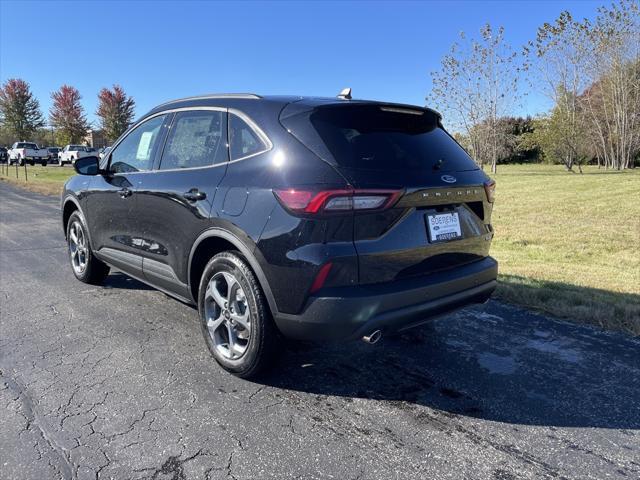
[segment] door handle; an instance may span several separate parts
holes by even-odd
[[[119,195],[123,198],[124,198],[128,197],[132,195],[132,191],[126,187],[118,191]]]
[[[206,193],[202,192],[195,188],[183,193],[183,197],[190,202],[195,202],[200,200],[204,200],[206,197]]]

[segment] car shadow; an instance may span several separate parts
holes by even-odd
[[[484,310],[470,309],[435,321],[422,328],[395,338],[384,338],[376,345],[367,345],[362,342],[328,344],[290,343],[275,369],[261,379],[261,383],[280,388],[320,395],[388,401],[408,410],[420,406],[475,418],[512,424],[563,427],[590,427],[620,429],[640,429],[640,342],[630,337],[550,319],[538,314],[492,301]]]

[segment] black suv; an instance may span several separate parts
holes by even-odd
[[[490,222],[495,185],[444,129],[438,112],[422,107],[340,98],[268,97],[242,94],[195,97],[164,103],[143,116],[116,143],[105,158],[87,157],[75,161],[76,176],[67,181],[62,195],[62,217],[73,272],[80,281],[99,284],[113,267],[198,308],[203,334],[210,351],[223,368],[245,378],[257,373],[277,351],[280,335],[296,339],[362,339],[374,344],[382,335],[415,326],[435,316],[473,303],[486,302],[496,285],[497,263],[488,254],[493,232]]]

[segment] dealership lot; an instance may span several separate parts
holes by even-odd
[[[640,466],[640,340],[560,322],[517,308],[492,302],[483,310],[470,310],[436,321],[415,334],[384,340],[374,347],[359,343],[324,345],[308,343],[288,344],[276,369],[259,383],[243,381],[223,372],[208,355],[193,309],[118,273],[111,274],[105,287],[93,287],[76,282],[68,265],[56,198],[24,192],[0,182],[0,403],[0,478],[236,478],[334,478],[338,479],[415,478],[639,478]]]

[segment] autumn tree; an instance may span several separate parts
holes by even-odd
[[[563,164],[567,170],[573,172],[573,167],[577,166],[579,172],[582,173],[582,164],[592,156],[588,132],[584,125],[579,125],[574,133],[568,131],[574,127],[568,120],[569,114],[563,107],[571,102],[563,100],[558,103],[549,114],[538,117],[533,123],[533,128],[521,136],[518,147],[522,150],[537,150],[541,152],[543,160],[549,163]],[[579,111],[576,117],[582,121],[586,117]],[[567,142],[568,137],[574,138],[575,144]],[[570,94],[565,91],[565,95]]]
[[[445,121],[451,125],[453,130],[463,133],[468,140],[470,153],[481,166],[489,163],[493,172],[495,172],[502,145],[512,140],[504,137],[504,129],[500,127],[499,119],[511,113],[520,100],[519,75],[522,67],[521,58],[504,39],[504,28],[494,29],[488,23],[481,28],[479,39],[468,40],[463,32],[459,42],[455,43],[448,54],[442,60],[440,70],[431,73],[432,89],[427,98],[428,103],[443,113]]]
[[[133,123],[135,102],[133,98],[127,95],[120,85],[113,85],[113,89],[103,88],[98,95],[99,103],[96,113],[100,121],[100,126],[103,130],[108,140],[112,143]]]
[[[32,134],[45,123],[38,100],[33,96],[28,83],[21,79],[9,79],[4,83],[0,89],[0,124],[7,133],[17,140],[29,140]]]
[[[580,44],[586,58],[584,69],[590,85],[581,97],[590,121],[590,128],[599,164],[602,161],[606,167],[622,169],[632,166],[635,157],[640,151],[640,5],[635,1],[622,0],[607,7],[600,7],[594,23],[584,20],[581,25],[585,41]]]
[[[551,115],[558,130],[552,136],[564,144],[565,157],[563,162],[570,171],[574,162],[579,159],[587,146],[590,153],[606,166],[625,169],[631,165],[640,148],[640,12],[637,2],[630,0],[620,0],[609,7],[600,7],[595,21],[575,20],[568,11],[563,11],[553,23],[546,23],[539,28],[536,39],[525,49],[528,54],[532,84],[542,88],[555,104]]]
[[[86,135],[89,127],[83,108],[80,102],[82,97],[76,88],[68,85],[63,85],[59,90],[52,93],[51,96],[53,103],[50,110],[50,124],[57,129],[60,138],[65,143],[80,143]]]
[[[554,106],[550,115],[540,126],[538,133],[544,141],[542,146],[546,155],[564,164],[568,171],[573,171],[573,164],[580,160],[582,144],[584,140],[584,121],[580,103],[580,95],[588,84],[584,69],[586,57],[581,45],[585,40],[584,32],[579,22],[575,21],[569,11],[563,11],[553,23],[545,23],[538,29],[535,41],[529,43],[525,50],[530,68],[528,77],[533,86],[549,97]],[[551,130],[545,126],[552,126]]]

